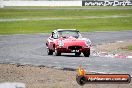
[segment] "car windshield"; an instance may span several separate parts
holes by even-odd
[[[72,31],[66,30],[64,31],[59,31],[58,33],[59,37],[67,38],[68,37],[73,37],[78,38],[80,35],[78,31]]]

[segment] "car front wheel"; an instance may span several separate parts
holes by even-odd
[[[47,54],[49,55],[53,55],[53,51],[48,48],[47,49]]]
[[[83,53],[85,57],[89,57],[90,55],[90,50],[88,50],[88,51]]]

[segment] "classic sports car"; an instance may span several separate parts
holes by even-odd
[[[48,55],[53,55],[53,53],[54,51],[56,56],[60,56],[62,52],[63,53],[75,53],[76,56],[80,56],[81,53],[83,53],[85,57],[89,57],[90,53],[91,40],[90,42],[90,40],[86,38],[82,38],[82,37],[79,31],[75,29],[56,29],[58,30],[54,30],[51,35],[47,40],[46,44],[47,48],[47,51]]]

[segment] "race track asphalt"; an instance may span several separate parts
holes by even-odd
[[[5,35],[0,35],[0,63],[4,63],[17,64],[27,65],[44,66],[57,68],[64,69],[77,69],[80,65],[86,69],[88,73],[89,72],[106,73],[127,73],[132,75],[132,59],[121,59],[117,58],[99,57],[95,56],[85,57],[82,55],[80,57],[76,57],[72,54],[62,54],[62,56],[58,56],[52,55],[53,56],[48,56],[46,52],[46,48],[45,43],[50,34],[48,33],[43,33],[39,34],[23,34]],[[86,32],[88,33],[83,32],[82,35],[83,36],[89,38],[93,43],[95,45],[106,42],[110,42],[132,40],[132,31],[117,31],[115,32]]]

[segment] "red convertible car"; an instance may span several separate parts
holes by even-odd
[[[76,56],[80,56],[81,53],[83,53],[85,57],[89,57],[90,53],[91,40],[90,42],[90,40],[86,38],[82,38],[82,37],[79,31],[75,29],[56,29],[58,30],[54,30],[51,35],[47,40],[46,44],[47,48],[47,51],[48,55],[53,55],[53,53],[54,51],[56,56],[60,56],[62,52],[63,53],[75,53]]]

